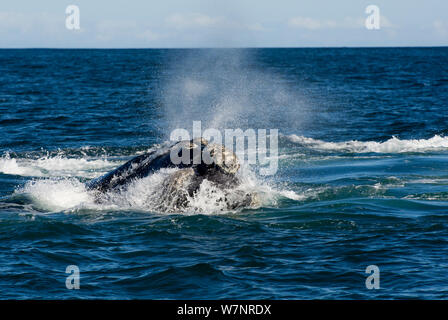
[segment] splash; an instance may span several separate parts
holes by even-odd
[[[25,186],[15,191],[15,194],[22,194],[27,196],[31,199],[34,206],[37,210],[52,211],[68,210],[76,207],[81,208],[93,203],[93,197],[87,191],[85,185],[76,179],[65,178],[67,179],[50,179],[34,180],[27,182]]]
[[[163,185],[168,177],[179,169],[175,168],[164,168],[142,179],[136,180],[124,189],[106,193],[102,196],[100,204],[96,200],[95,191],[88,190],[84,184],[74,177],[36,179],[29,181],[22,187],[16,190],[14,196],[21,196],[30,199],[32,204],[35,209],[48,212],[65,211],[75,211],[85,209],[98,211],[107,210],[135,210],[159,213],[204,214],[214,214],[227,213],[240,210],[229,210],[223,190],[215,186],[211,182],[204,180],[199,189],[194,195],[188,197],[188,205],[184,208],[175,207],[175,202],[168,202],[164,196]],[[278,189],[266,181],[260,181],[253,172],[246,168],[239,173],[242,183],[231,194],[236,197],[240,195],[254,192],[258,194],[259,202],[253,208],[264,206],[276,206],[279,199],[284,198],[295,200],[302,200],[304,196],[299,195],[292,191]]]

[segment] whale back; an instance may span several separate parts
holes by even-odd
[[[195,185],[203,179],[207,179],[223,186],[229,186],[238,182],[238,179],[234,176],[240,166],[236,155],[222,146],[215,144],[210,144],[205,139],[199,138],[198,139],[186,140],[164,148],[137,156],[114,170],[98,178],[93,180],[88,184],[88,188],[102,192],[106,192],[128,184],[137,179],[141,179],[163,168],[192,168],[197,177]],[[185,151],[189,152],[189,163],[183,163],[173,164],[171,154],[173,151],[180,159]],[[208,158],[205,162],[203,155]]]

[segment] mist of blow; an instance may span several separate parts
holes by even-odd
[[[221,131],[225,129],[264,129],[299,128],[304,120],[305,108],[303,97],[288,88],[286,81],[269,69],[268,65],[261,62],[253,63],[257,56],[255,49],[208,49],[202,50],[185,51],[185,56],[173,63],[169,79],[166,83],[161,100],[164,106],[167,123],[167,139],[172,129],[181,128],[191,131],[193,121],[201,121],[203,130],[213,128]]]

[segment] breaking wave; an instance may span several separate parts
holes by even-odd
[[[70,158],[62,155],[50,156],[45,156],[37,159],[23,158],[13,158],[7,153],[2,157],[0,159],[0,173],[23,176],[34,177],[77,177],[92,178],[98,175],[98,172],[104,172],[117,165],[117,162],[113,162],[106,159]]]
[[[402,140],[396,137],[393,137],[388,140],[383,142],[369,141],[359,141],[355,140],[340,142],[331,142],[295,135],[293,134],[285,137],[291,142],[299,144],[305,147],[317,150],[346,152],[355,153],[401,153],[414,152],[441,151],[448,150],[448,137],[445,137],[437,135],[429,139],[416,139]]]

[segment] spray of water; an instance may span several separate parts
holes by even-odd
[[[266,69],[256,69],[253,63],[256,53],[248,49],[218,49],[214,50],[197,50],[190,52],[179,61],[173,63],[172,75],[166,83],[162,98],[168,124],[167,137],[173,129],[180,128],[191,130],[193,121],[202,121],[203,129],[212,128],[220,130],[241,128],[242,129],[298,128],[305,121],[304,116],[305,103],[303,98],[299,93],[291,91],[281,77]]]

